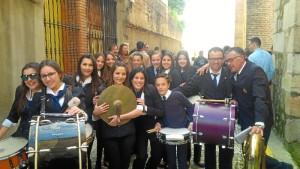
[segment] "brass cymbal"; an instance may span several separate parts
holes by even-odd
[[[101,119],[107,123],[111,120],[107,118],[109,117],[118,114],[118,110],[120,115],[123,114],[127,113],[135,109],[136,107],[137,101],[136,103],[136,98],[132,90],[125,86],[121,85],[113,85],[103,90],[99,97],[98,104],[96,105],[100,105],[106,102],[110,106],[109,111],[100,115]],[[130,120],[121,120],[120,125],[127,123]]]

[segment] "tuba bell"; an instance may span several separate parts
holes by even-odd
[[[249,135],[247,139],[244,143],[243,151],[244,161],[244,169],[266,169],[265,154],[265,149],[264,138],[259,134],[251,134],[253,135]]]

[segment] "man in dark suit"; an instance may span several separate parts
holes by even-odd
[[[243,49],[239,47],[234,47],[227,50],[227,53],[225,62],[228,66],[232,73],[231,80],[233,87],[233,99],[230,103],[238,105],[239,111],[237,115],[238,119],[238,122],[241,126],[242,131],[252,125],[252,128],[250,134],[256,133],[260,133],[265,139],[265,145],[267,145],[273,123],[273,112],[272,108],[270,90],[269,90],[267,77],[265,73],[262,68],[249,61],[246,61]],[[273,158],[266,156],[266,167],[269,169],[291,169],[294,167],[290,164],[280,162]]]
[[[197,74],[192,77],[184,86],[173,89],[179,91],[180,91],[187,97],[200,94],[206,99],[215,99],[219,100],[231,97],[231,85],[229,77],[229,70],[223,66],[224,61],[224,57],[223,50],[218,47],[214,47],[209,50],[208,55],[209,71],[201,76]],[[233,149],[219,147],[219,169],[232,169]],[[209,144],[205,144],[205,169],[216,169],[216,144],[207,143]],[[194,160],[195,164],[201,167],[199,163],[200,157],[201,154],[194,154]]]

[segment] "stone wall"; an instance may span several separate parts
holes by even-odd
[[[235,27],[235,31],[234,46],[238,46],[243,48],[243,49],[247,47],[247,44],[245,40],[246,38],[246,11],[247,4],[245,0],[236,0],[236,7],[235,14],[236,12],[235,19],[235,23],[236,23]]]
[[[181,49],[181,30],[177,26],[174,20],[169,14],[167,5],[159,0],[151,0],[147,1],[139,0],[135,0],[134,3],[127,1],[118,1],[117,4],[118,21],[117,25],[118,39],[118,45],[125,42],[129,44],[129,48],[132,49],[136,47],[136,42],[140,40],[144,41],[145,43],[149,44],[151,50],[156,46],[158,46],[162,49],[172,50],[172,51],[176,52]]]
[[[0,64],[1,79],[0,84],[0,104],[1,102],[0,111],[0,122],[2,123],[4,117],[6,117],[11,105],[14,95],[16,87],[21,84],[21,70],[24,65],[29,62],[35,61],[39,62],[45,58],[45,48],[44,41],[45,43],[44,16],[43,0],[8,0],[0,0]]]
[[[300,6],[300,0],[277,0],[275,4],[275,17],[273,42],[274,46],[273,51],[275,58],[275,65],[276,69],[275,76],[273,80],[274,86],[274,96],[273,101],[275,108],[275,127],[277,134],[283,138],[289,143],[296,141],[300,141],[300,68],[300,29],[300,10],[298,10]]]

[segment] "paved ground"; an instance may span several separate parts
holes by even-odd
[[[280,161],[282,161],[293,164],[294,168],[295,169],[299,169],[299,167],[297,167],[291,157],[290,153],[284,148],[283,144],[279,141],[275,135],[271,133],[271,135],[269,141],[269,145],[267,153]],[[240,145],[236,143],[234,149],[233,169],[242,169],[243,163],[242,150]],[[95,143],[97,142],[94,142],[94,147],[92,151],[92,160],[94,166],[95,164],[96,151],[95,149],[96,145]],[[201,168],[191,163],[190,169],[196,169]],[[236,128],[236,133],[240,131],[239,127]],[[202,155],[201,160],[202,164],[204,160]],[[107,169],[106,167],[102,167],[102,169]],[[134,160],[134,157],[131,159]],[[202,154],[204,154],[203,151]]]

